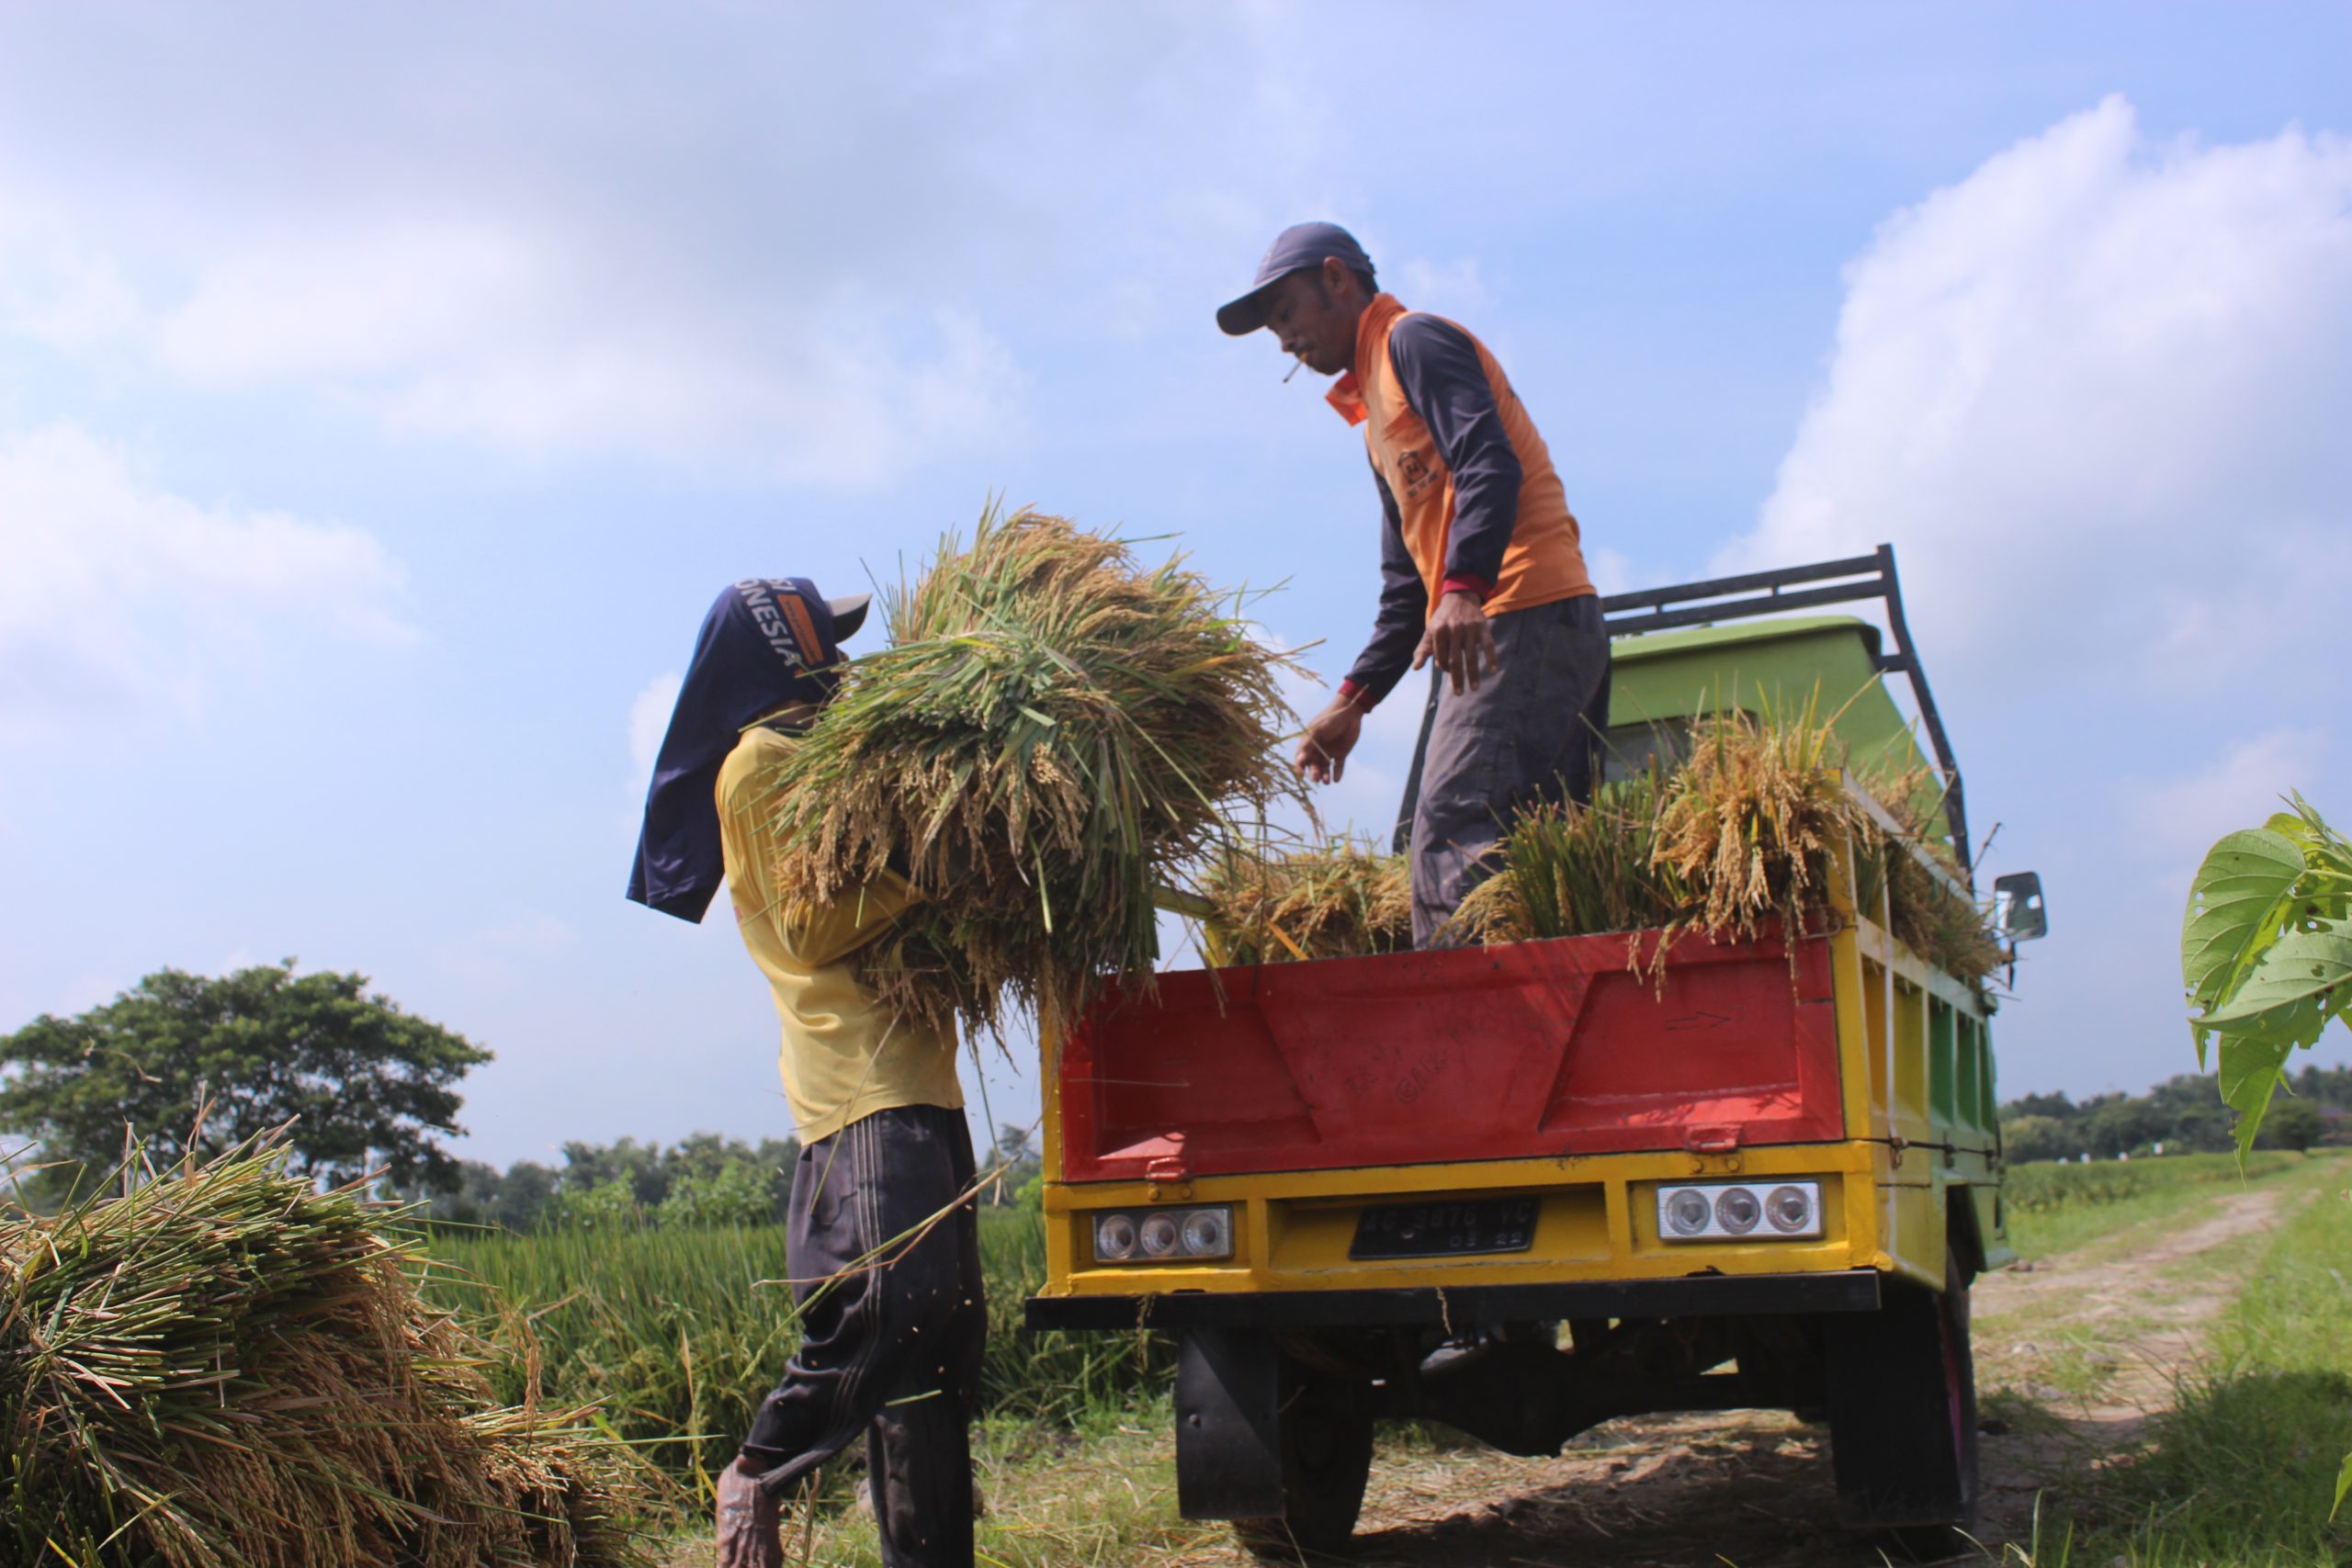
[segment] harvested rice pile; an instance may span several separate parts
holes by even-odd
[[[1208,961],[1221,966],[1390,953],[1410,949],[1412,908],[1408,863],[1404,856],[1385,854],[1353,839],[1339,838],[1311,849],[1278,858],[1232,852],[1215,863],[1201,890],[1215,910],[1203,920]]]
[[[1845,791],[1838,771],[1841,751],[1833,728],[1807,712],[1795,723],[1761,722],[1737,709],[1695,722],[1690,758],[1668,777],[1659,802],[1651,863],[1691,890],[1695,903],[1679,923],[1706,931],[1718,940],[1754,941],[1768,918],[1792,931],[1828,902],[1827,869],[1834,846],[1850,839],[1874,836],[1873,818]]]
[[[1470,892],[1448,931],[1448,939],[1487,943],[1596,932],[1628,931],[1666,926],[1680,917],[1694,901],[1689,886],[1669,870],[1654,864],[1661,782],[1654,773],[1600,785],[1590,806],[1544,805],[1524,813],[1503,840],[1501,869]]]
[[[249,1148],[138,1187],[130,1197],[85,1201],[56,1216],[0,1215],[0,1561],[88,1568],[308,1568],[315,1563],[396,1563],[435,1568],[514,1564],[587,1568],[647,1562],[629,1528],[654,1503],[645,1470],[628,1450],[582,1428],[580,1414],[493,1408],[472,1347],[446,1319],[420,1306],[401,1250],[378,1235],[374,1207],[351,1190],[322,1194],[285,1174],[282,1159]]]
[[[1909,795],[1889,792],[1890,812],[1905,829],[1904,841],[1915,853],[1904,853],[1882,832],[1874,842],[1884,866],[1888,888],[1889,923],[1895,937],[1939,967],[1971,982],[1980,981],[2008,962],[2008,953],[1986,923],[1987,911],[1966,895],[1960,869],[1948,845],[1921,830]],[[1866,854],[1862,875],[1867,882],[1871,873]]]
[[[1815,920],[1828,906],[1832,847],[1849,840],[1859,847],[1858,874],[1864,888],[1888,886],[1888,920],[1897,937],[1937,966],[1969,981],[1982,980],[2007,958],[1959,878],[1950,850],[1925,830],[1939,805],[1924,773],[1871,782],[1902,829],[1892,835],[1841,784],[1842,750],[1831,725],[1809,711],[1781,724],[1735,712],[1697,721],[1690,761],[1663,775],[1654,773],[1601,785],[1590,806],[1545,805],[1524,813],[1500,844],[1500,868],[1465,898],[1446,935],[1454,942],[1491,943],[1607,932],[1705,931],[1717,941],[1753,942],[1770,921],[1790,928]],[[1287,857],[1228,860],[1205,888],[1217,910],[1205,923],[1212,963],[1256,964],[1386,952],[1409,945],[1409,886],[1405,863],[1344,842]],[[1653,963],[1664,964],[1664,942],[1655,944]]]
[[[1640,929],[1702,930],[1719,941],[1753,941],[1770,919],[1792,928],[1816,918],[1828,907],[1832,846],[1849,838],[1859,848],[1858,876],[1866,889],[1886,880],[1890,922],[1897,937],[1936,965],[1973,983],[2006,963],[2006,954],[1984,925],[1984,913],[1958,886],[1951,852],[1922,829],[1938,805],[1919,774],[1869,781],[1874,797],[1890,801],[1902,833],[1892,836],[1841,784],[1842,750],[1830,725],[1809,712],[1780,724],[1736,711],[1695,721],[1690,760],[1669,773],[1603,785],[1591,807],[1547,807],[1523,816],[1503,841],[1504,868],[1465,898],[1453,929],[1464,940],[1491,942]],[[1923,854],[1943,870],[1940,877],[1921,863]]]
[[[1145,569],[1124,544],[1028,511],[1005,518],[990,512],[967,547],[951,536],[924,578],[887,596],[891,646],[855,663],[774,782],[777,880],[789,905],[809,909],[891,868],[932,896],[861,955],[867,977],[901,1013],[939,1028],[1001,1029],[1006,998],[1056,1029],[1073,1018],[1104,979],[1148,977],[1157,953],[1154,884],[1177,885],[1229,842],[1228,817],[1295,788],[1275,752],[1288,716],[1274,684],[1281,656],[1254,640],[1236,596],[1219,593],[1177,560]]]

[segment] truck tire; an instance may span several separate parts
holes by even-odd
[[[1284,1511],[1280,1517],[1234,1520],[1238,1541],[1261,1561],[1295,1563],[1303,1555],[1340,1551],[1353,1532],[1367,1483],[1374,1431],[1363,1384],[1306,1370],[1285,1357],[1279,1442],[1283,1486]]]
[[[1955,1249],[1947,1248],[1945,1288],[1939,1292],[1902,1280],[1890,1281],[1880,1311],[1833,1321],[1826,1341],[1826,1403],[1841,1519],[1848,1526],[1889,1531],[1905,1552],[1926,1561],[1964,1548],[1963,1533],[1974,1529],[1977,1500],[1977,1419],[1969,1314],[1968,1277]]]

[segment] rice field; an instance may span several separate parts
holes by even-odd
[[[597,1418],[673,1476],[699,1490],[724,1466],[797,1340],[780,1227],[650,1228],[613,1226],[551,1229],[528,1235],[439,1229],[428,1241],[435,1264],[425,1294],[508,1352],[493,1377],[502,1398],[521,1403],[533,1390],[555,1404],[602,1401]],[[1167,1345],[1153,1335],[1034,1333],[1022,1326],[1022,1303],[1045,1278],[1043,1222],[1033,1210],[983,1208],[980,1233],[989,1324],[981,1412],[1061,1427],[1165,1385],[1173,1364]]]

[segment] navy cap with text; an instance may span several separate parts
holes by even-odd
[[[1220,308],[1216,313],[1217,325],[1228,335],[1244,335],[1264,326],[1264,295],[1269,286],[1294,272],[1320,265],[1325,259],[1337,258],[1350,270],[1374,276],[1374,265],[1355,238],[1337,224],[1317,221],[1295,225],[1280,232],[1265,254],[1250,291]]]

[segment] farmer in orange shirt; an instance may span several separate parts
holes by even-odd
[[[1408,309],[1376,286],[1374,264],[1346,230],[1319,221],[1285,229],[1263,257],[1250,291],[1218,310],[1218,326],[1234,336],[1265,328],[1306,367],[1338,378],[1327,399],[1351,424],[1362,424],[1382,506],[1382,590],[1371,638],[1332,702],[1308,723],[1294,760],[1298,772],[1317,784],[1339,780],[1367,712],[1411,669],[1432,662],[1434,704],[1411,829],[1415,945],[1430,946],[1471,888],[1493,870],[1491,851],[1517,811],[1543,800],[1590,799],[1607,716],[1611,649],[1598,595],[1586,570],[1578,527],[1542,437],[1490,351],[1458,324]]]

